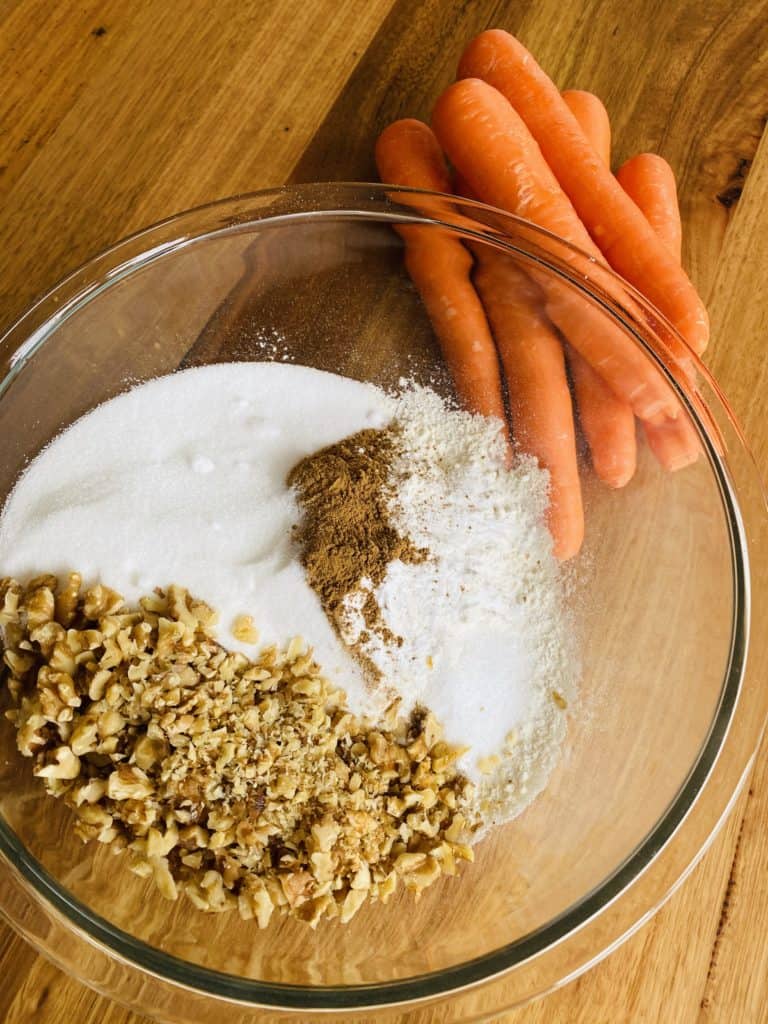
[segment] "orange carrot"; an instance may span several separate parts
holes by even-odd
[[[451,182],[442,151],[431,129],[424,122],[411,118],[405,118],[392,123],[380,134],[375,147],[375,159],[382,182],[406,187],[427,189],[440,192],[451,192]]]
[[[645,153],[631,158],[618,171],[617,180],[641,210],[660,239],[679,262],[681,258],[682,228],[674,173],[666,161],[655,154]],[[644,424],[646,439],[650,448],[660,463],[668,470],[674,471],[694,463],[701,451],[699,440],[687,416],[682,415],[677,420],[659,424]]]
[[[668,420],[663,423],[644,423],[643,428],[649,447],[662,466],[669,471],[676,471],[696,462],[701,450],[699,439],[687,415],[683,414],[676,420]]]
[[[577,553],[583,541],[584,520],[571,402],[558,337],[544,311],[543,293],[524,271],[509,258],[477,243],[472,247],[477,267],[475,281],[494,332],[506,378],[515,441],[520,450],[532,455],[550,472],[550,505],[548,509],[548,525],[555,541],[554,550],[557,558],[568,559]],[[477,198],[468,182],[457,172],[454,176],[454,191],[468,199]]]
[[[592,254],[602,264],[602,258],[518,115],[499,92],[479,80],[463,80],[449,87],[438,100],[433,113],[433,125],[438,139],[454,165],[480,199],[528,219]],[[614,392],[630,404],[637,415],[645,419],[674,418],[680,409],[671,391],[633,343],[594,304],[566,284],[551,278],[545,285],[547,314],[573,345],[605,379]]]
[[[633,468],[636,462],[636,431],[631,410],[612,394],[603,381],[569,346],[566,351],[583,430],[590,450],[596,474],[610,485],[612,472],[618,472],[616,486],[622,486],[621,452],[627,452],[627,470],[630,457]],[[668,162],[651,153],[639,155],[627,161],[617,173],[618,181],[645,215],[655,232],[680,261],[681,225],[674,174]],[[644,423],[643,427],[649,447],[662,465],[671,472],[695,462],[701,448],[686,415],[658,424]],[[610,167],[610,124],[607,112],[599,98],[588,92],[572,90],[563,92],[563,98],[595,150],[606,165]]]
[[[480,80],[467,79],[450,85],[438,99],[433,110],[432,125],[440,143],[459,173],[481,201],[490,203],[529,220],[602,260],[599,252],[543,158],[541,152],[519,116],[500,92]]]
[[[582,430],[590,451],[593,468],[598,478],[613,488],[620,488],[629,483],[635,473],[637,456],[637,446],[635,420],[631,408],[612,391],[601,376],[571,347],[567,345],[566,350]],[[671,424],[677,421],[667,420]]]
[[[553,537],[555,555],[562,560],[573,557],[581,547],[584,533],[584,521],[571,400],[567,379],[562,345],[543,309],[541,289],[506,255],[482,250],[479,246],[474,249],[478,263],[475,282],[490,320],[505,372],[515,441],[521,450],[534,456],[550,475],[550,504],[548,510],[548,524]]]
[[[696,353],[701,353],[706,346],[709,332],[706,310],[684,271],[657,237],[644,217],[597,155],[554,84],[518,40],[503,30],[491,30],[481,34],[470,43],[460,62],[459,76],[463,78],[481,78],[501,91],[514,107],[540,146],[544,158],[610,265],[635,286],[671,320]],[[497,141],[486,135],[486,144],[496,149]]]
[[[610,122],[607,110],[600,99],[593,93],[581,90],[567,90],[562,93],[562,97],[581,127],[582,131],[605,166],[610,168],[611,158],[611,135]]]
[[[637,456],[637,442],[634,416],[631,408],[610,389],[603,379],[571,346],[566,346],[566,352],[582,429],[589,448],[593,467],[597,476],[611,487],[619,488],[627,484],[635,473]],[[610,165],[611,130],[607,111],[600,99],[592,93],[579,90],[568,90],[562,95],[594,149],[606,166]]]
[[[431,321],[458,396],[464,407],[471,412],[497,418],[504,426],[504,434],[508,435],[497,353],[484,311],[470,279],[472,260],[460,242],[450,246],[433,239],[415,242],[411,237],[406,244],[405,266],[420,295]]]
[[[590,450],[593,469],[598,477],[610,487],[619,488],[627,484],[635,472],[637,451],[635,421],[631,408],[613,392],[586,360],[571,345],[565,345],[565,355],[571,374],[583,432]],[[467,198],[475,198],[469,185],[459,174],[454,181],[456,191]],[[486,309],[498,338],[495,326],[496,319],[486,303]],[[542,316],[541,312],[531,316],[531,322],[539,322]],[[482,259],[477,245],[474,250],[477,262]],[[516,435],[518,425],[513,421]],[[538,307],[544,299],[540,295]],[[518,274],[525,273],[518,268]]]
[[[583,541],[584,519],[571,402],[559,339],[544,311],[544,299],[542,291],[511,258],[478,244],[472,246],[477,266],[475,281],[493,329],[505,372],[515,440],[520,450],[532,455],[550,472],[551,503],[548,512],[548,524],[555,542],[554,550],[557,557],[565,559],[577,554]],[[477,199],[469,183],[456,172],[454,176],[454,191],[468,199]],[[588,363],[581,361],[592,372]]]
[[[470,255],[459,240],[433,228],[401,226],[398,230],[406,242],[405,264],[427,310],[460,399],[470,411],[498,418],[507,430],[497,352],[485,315],[470,278],[473,263]],[[406,119],[395,122],[382,132],[376,144],[376,160],[382,182],[449,193],[450,183],[442,152],[430,128],[418,120]]]
[[[653,153],[642,153],[625,162],[616,174],[617,180],[627,194],[644,214],[653,230],[677,261],[681,261],[682,228],[674,172],[665,159]]]

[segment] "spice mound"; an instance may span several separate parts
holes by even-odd
[[[166,899],[184,893],[201,911],[235,910],[264,928],[275,910],[315,924],[325,917],[348,922],[367,899],[386,902],[400,884],[417,894],[444,874],[456,874],[458,860],[472,860],[471,839],[475,824],[467,819],[472,787],[454,766],[460,751],[447,746],[432,715],[420,709],[403,719],[394,705],[376,729],[346,709],[344,694],[331,686],[302,640],[264,649],[255,660],[220,647],[211,633],[216,617],[212,609],[176,585],[156,591],[129,608],[119,594],[100,584],[84,591],[75,573],[62,582],[50,575],[37,577],[24,587],[11,578],[0,581],[0,623],[3,635],[3,678],[13,706],[6,716],[16,725],[18,750],[34,760],[34,774],[44,780],[47,790],[74,809],[77,835],[125,850],[132,871],[153,879]]]
[[[325,612],[339,633],[343,634],[347,616],[345,600],[364,586],[368,594],[361,611],[365,624],[357,643],[350,645],[372,675],[379,675],[372,662],[367,663],[361,647],[374,633],[385,643],[402,644],[402,637],[396,636],[384,623],[371,589],[382,583],[392,561],[397,560],[405,564],[418,564],[428,557],[428,550],[417,547],[397,530],[392,521],[390,508],[396,497],[391,471],[396,449],[393,431],[366,429],[306,457],[293,468],[286,483],[294,488],[303,511],[303,517],[295,532],[308,580],[319,596]]]

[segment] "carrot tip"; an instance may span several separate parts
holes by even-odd
[[[672,472],[676,472],[696,463],[699,457],[699,450],[694,451],[682,451],[677,455],[672,457],[668,457],[664,464],[664,468]]]
[[[594,466],[595,473],[602,482],[612,489],[618,490],[624,487],[630,482],[634,475],[635,471],[635,466],[633,465],[622,470],[613,468],[606,469]]]

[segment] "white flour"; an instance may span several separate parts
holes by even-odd
[[[395,467],[397,494],[391,513],[401,533],[432,552],[431,560],[417,564],[392,563],[382,584],[374,591],[385,625],[403,640],[401,646],[387,644],[371,632],[361,647],[381,672],[383,681],[397,687],[407,707],[423,703],[442,721],[449,741],[471,747],[459,764],[480,785],[480,794],[493,818],[505,819],[519,812],[543,787],[557,759],[567,719],[553,691],[569,703],[575,695],[577,663],[558,565],[551,551],[551,539],[543,521],[549,480],[532,459],[520,458],[510,471],[504,466],[504,446],[493,422],[448,409],[433,391],[415,387],[402,394],[393,420],[401,430],[402,450]],[[359,641],[365,627],[359,600],[348,600],[347,642]]]

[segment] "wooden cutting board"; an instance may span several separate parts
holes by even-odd
[[[719,0],[571,0],[216,0],[78,0],[0,0],[0,328],[7,325],[38,295],[85,258],[135,229],[185,208],[220,197],[290,181],[372,179],[372,143],[379,129],[399,115],[426,116],[438,91],[450,81],[463,43],[483,27],[500,26],[519,34],[561,86],[593,89],[604,99],[613,120],[615,164],[647,148],[662,153],[678,172],[685,232],[684,261],[711,308],[714,342],[706,358],[740,416],[763,472],[768,468],[768,421],[763,400],[768,382],[768,140],[768,2]],[[724,829],[692,876],[656,917],[612,956],[579,980],[528,1008],[498,1018],[511,1024],[631,1022],[762,1024],[768,1013],[768,748]],[[7,1024],[138,1024],[142,1019],[95,995],[48,964],[10,930],[0,926],[0,1014]],[[440,1010],[424,1010],[407,1019],[424,1024],[441,1021]]]

